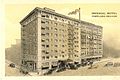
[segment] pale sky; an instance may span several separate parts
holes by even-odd
[[[97,4],[93,3],[92,5],[92,3],[88,4],[76,4],[78,3],[71,4],[73,3],[66,4],[68,3],[60,4],[51,4],[45,3],[47,4],[6,4],[5,7],[5,27],[6,25],[5,31],[6,39],[5,39],[6,41],[5,46],[6,48],[11,46],[11,44],[15,44],[15,40],[18,39],[20,39],[20,27],[21,27],[19,23],[20,21],[21,20],[32,10],[36,7],[42,7],[40,8],[47,7],[53,9],[57,12],[68,16],[68,12],[73,11],[73,10],[79,8],[80,6],[81,10],[81,20],[82,20],[93,23],[97,25],[103,26],[103,35],[104,41],[112,47],[114,46],[115,47],[120,49],[119,46],[120,48],[120,31],[119,33],[120,29],[120,4]],[[107,17],[103,18],[104,17],[99,18],[91,17],[92,16],[91,13],[93,12],[116,12],[118,17],[114,17],[108,18]],[[71,15],[73,16],[69,16],[72,17],[77,18],[78,20],[78,15]]]

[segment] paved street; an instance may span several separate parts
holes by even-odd
[[[104,67],[104,66],[107,62],[120,63],[120,58],[118,59],[108,58],[110,59],[104,59],[98,62],[97,62],[94,64],[92,69],[88,69],[89,66],[83,67],[81,67],[77,70],[68,70],[61,72],[57,73],[55,72],[52,74],[47,76],[98,76],[113,75],[120,75],[120,66],[114,67],[115,66]],[[6,64],[6,76],[25,76],[23,74],[19,73],[19,70],[14,68],[8,67],[8,64]]]
[[[108,62],[120,62],[120,59],[105,59],[93,65],[94,68],[90,69],[88,69],[89,66],[84,67],[80,68],[77,70],[69,70],[62,72],[58,73],[54,73],[50,76],[98,76],[113,75],[120,75],[120,66],[118,67],[108,66],[110,67],[104,67],[104,65]]]
[[[6,60],[5,63],[6,61],[5,66],[5,76],[23,76],[25,75],[20,73],[18,68],[13,68],[9,67],[9,64],[13,62],[11,62]]]

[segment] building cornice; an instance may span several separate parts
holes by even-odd
[[[44,10],[46,9],[42,8],[37,7],[31,11],[27,16],[20,21],[20,24],[23,22],[31,15],[35,12],[43,12],[54,15],[60,17],[68,19],[82,24],[94,26],[102,28],[101,26],[93,24],[94,23],[85,22],[87,21],[81,21],[83,20],[79,21],[78,19],[72,18],[62,14],[57,13],[54,11]]]

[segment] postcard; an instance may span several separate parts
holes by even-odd
[[[54,2],[56,3],[29,3],[25,2],[24,4],[19,3],[9,4],[5,4],[4,6],[5,36],[5,62],[4,60],[5,75],[3,75],[9,79],[9,77],[23,77],[27,78],[28,77],[32,79],[32,77],[36,77],[42,79],[42,77],[46,77],[49,79],[53,77],[57,77],[61,78],[70,79],[70,77],[75,77],[79,80],[87,80],[88,77],[91,80],[96,80],[98,76],[100,80],[109,80],[118,79],[117,76],[119,77],[120,75],[120,35],[120,3],[68,3],[64,2],[60,3]],[[25,78],[19,78],[20,80]],[[113,76],[111,79],[110,76]],[[108,78],[105,77],[109,76]]]

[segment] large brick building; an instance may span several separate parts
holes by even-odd
[[[102,46],[102,27],[84,21],[80,21],[76,19],[57,13],[53,10],[48,8],[39,8],[37,7],[32,11],[20,22],[21,26],[21,57],[22,55],[21,62],[21,70],[31,72],[39,72],[39,74],[42,74],[43,71],[49,69],[50,69],[56,66],[59,60],[65,60],[70,59],[81,64],[83,62],[87,60],[95,60],[101,58],[103,53]]]

